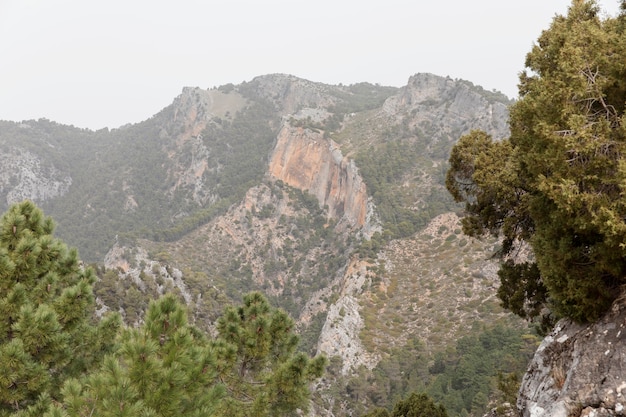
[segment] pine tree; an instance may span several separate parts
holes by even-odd
[[[92,271],[80,265],[76,251],[67,248],[65,244],[52,236],[55,224],[34,204],[28,200],[10,207],[0,220],[0,415],[9,415],[18,411],[26,412],[29,406],[35,413],[44,409],[49,402],[59,396],[59,388],[67,377],[80,374],[99,360],[110,347],[110,343],[119,325],[119,319],[113,315],[96,327],[92,325],[93,301],[91,286],[94,280]]]
[[[322,355],[312,359],[303,353],[296,352],[298,338],[294,331],[294,322],[283,310],[272,308],[264,296],[256,291],[245,295],[242,306],[226,308],[217,325],[219,336],[216,346],[218,353],[219,377],[229,392],[222,408],[222,416],[266,416],[285,415],[297,409],[307,410],[308,404],[310,383],[321,376],[326,362]]]
[[[123,329],[117,339],[117,349],[105,357],[103,364],[85,377],[70,379],[63,385],[61,402],[51,407],[45,417],[76,417],[85,415],[103,417],[144,416],[166,417],[175,416],[264,416],[287,415],[298,409],[306,409],[309,397],[309,383],[322,374],[324,358],[320,357],[310,360],[306,355],[294,352],[299,340],[293,332],[293,321],[281,310],[272,308],[264,297],[256,292],[246,296],[242,308],[228,307],[218,323],[219,337],[213,340],[188,323],[186,311],[173,295],[168,295],[150,303],[143,325],[137,329]]]
[[[396,403],[395,402],[393,410],[390,414],[385,408],[375,408],[362,417],[447,417],[447,413],[445,409],[442,405],[437,405],[428,395],[424,394],[411,393],[407,398],[400,400]]]
[[[474,132],[462,138],[451,154],[447,186],[457,201],[465,201],[469,216],[464,221],[464,230],[475,237],[487,232],[504,235],[503,257],[509,255],[519,241],[527,241],[533,248],[536,266],[510,263],[501,272],[505,286],[515,293],[500,293],[505,303],[510,302],[524,315],[535,315],[544,305],[558,316],[566,316],[582,322],[595,320],[608,308],[618,295],[626,275],[626,164],[623,157],[626,151],[626,130],[623,119],[626,97],[626,15],[601,20],[596,1],[573,1],[566,16],[557,16],[548,30],[544,31],[526,59],[527,70],[520,77],[520,97],[510,110],[511,137],[507,140],[494,141],[482,132]]]
[[[56,407],[47,416],[52,417],[61,412],[73,417],[88,415],[105,417],[142,416],[172,417],[177,416],[214,416],[224,389],[216,383],[215,356],[207,338],[198,330],[188,324],[186,311],[173,295],[167,295],[157,301],[151,302],[144,323],[139,329],[128,328],[121,331],[117,350],[106,357],[102,366],[85,378],[68,380],[63,388],[64,407]]]
[[[447,412],[443,406],[435,404],[433,400],[426,394],[422,394],[412,393],[405,399],[397,402],[394,406],[393,412],[391,413],[391,417],[447,417]]]

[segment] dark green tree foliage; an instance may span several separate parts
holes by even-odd
[[[322,355],[311,360],[305,353],[297,353],[298,337],[294,333],[295,322],[282,310],[272,308],[262,294],[254,292],[246,295],[242,306],[226,308],[217,325],[219,336],[217,345],[219,361],[219,378],[225,384],[229,393],[224,402],[224,414],[230,416],[265,416],[286,415],[298,408],[306,410],[309,393],[308,387],[310,383],[322,375],[326,360]]]
[[[498,375],[503,373],[510,374],[521,374],[525,372],[528,361],[532,356],[536,347],[535,338],[531,336],[525,341],[520,331],[498,326],[459,339],[454,350],[448,354],[440,356],[430,371],[434,377],[429,383],[425,391],[437,401],[443,404],[449,412],[460,415],[467,414],[481,415],[486,412],[489,398],[495,398],[499,394],[496,390]]]
[[[120,328],[120,315],[106,316],[93,326],[93,272],[79,263],[77,253],[52,236],[53,224],[32,202],[27,201],[13,206],[0,220],[0,415],[61,417],[76,416],[260,416],[286,415],[308,407],[310,383],[322,375],[325,357],[311,358],[295,350],[298,343],[293,321],[283,311],[271,307],[260,293],[248,294],[241,308],[230,307],[219,321],[220,336],[213,340],[188,323],[187,312],[173,294],[150,303],[143,325],[138,328]]]
[[[169,295],[151,303],[143,325],[137,329],[127,328],[119,334],[117,351],[105,357],[101,366],[85,377],[67,380],[62,389],[63,402],[52,407],[46,417],[91,415],[96,416],[263,416],[289,415],[299,409],[306,410],[309,399],[309,384],[322,375],[325,364],[325,357],[311,358],[294,350],[299,338],[293,333],[294,323],[283,311],[271,307],[260,293],[252,293],[244,296],[244,305],[238,308],[228,307],[218,322],[219,337],[210,339],[188,322],[187,313],[175,296]]]
[[[435,403],[428,395],[421,393],[411,393],[408,397],[396,403],[392,412],[390,413],[385,409],[381,408],[377,408],[364,415],[364,417],[447,417],[448,415],[444,407]]]
[[[489,400],[500,398],[509,400],[510,390],[504,391],[498,387],[503,374],[512,379],[525,373],[528,362],[536,350],[537,340],[536,336],[524,333],[525,330],[496,326],[488,329],[472,328],[472,334],[458,340],[455,346],[450,346],[446,351],[428,355],[419,342],[414,341],[411,346],[406,346],[392,350],[389,356],[381,361],[371,374],[363,373],[348,381],[346,390],[351,400],[358,404],[353,408],[358,409],[359,404],[371,404],[389,409],[402,398],[413,392],[423,392],[445,407],[448,413],[455,415],[482,415],[488,411]]]
[[[119,318],[115,316],[103,320],[98,327],[92,326],[90,321],[93,310],[92,284],[94,279],[91,269],[84,269],[79,263],[76,251],[68,249],[65,244],[52,236],[54,225],[51,219],[44,216],[42,211],[29,200],[12,206],[0,221],[0,416],[29,407],[44,407],[50,398],[57,398],[62,381],[68,376],[79,375],[98,361],[107,350],[119,325]]]
[[[391,413],[391,417],[447,417],[447,412],[443,406],[435,404],[432,399],[425,394],[412,393],[405,399],[395,404],[393,412]]]
[[[482,132],[473,132],[461,139],[452,152],[447,180],[447,188],[458,201],[466,201],[468,216],[464,221],[464,231],[474,237],[486,232],[504,235],[503,256],[510,254],[518,240],[529,242],[533,248],[540,279],[531,266],[508,264],[503,271],[506,285],[515,294],[501,294],[505,303],[525,316],[537,314],[540,305],[546,305],[559,316],[567,316],[581,322],[596,320],[618,295],[626,273],[626,201],[623,196],[626,189],[626,164],[623,158],[626,134],[623,122],[624,106],[626,102],[626,68],[623,64],[626,51],[625,16],[601,19],[595,1],[573,1],[567,16],[556,16],[550,28],[542,33],[526,60],[527,71],[520,76],[520,98],[511,108],[510,117],[511,135],[509,139],[495,142]]]
[[[106,357],[100,369],[83,379],[73,379],[66,382],[63,388],[64,403],[62,407],[50,411],[49,417],[58,415],[77,416],[91,415],[98,416],[213,416],[225,389],[215,383],[216,356],[207,338],[187,323],[187,313],[174,296],[170,295],[150,304],[144,325],[138,329],[128,328],[121,332],[118,351]]]

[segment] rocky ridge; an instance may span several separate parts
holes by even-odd
[[[322,134],[305,128],[296,128],[286,125],[280,131],[276,145],[269,163],[268,170],[270,177],[282,181],[291,186],[307,191],[316,197],[322,206],[328,206],[327,217],[347,222],[349,226],[361,228],[369,232],[376,226],[371,224],[366,224],[368,209],[368,196],[366,186],[358,171],[354,161],[344,157],[338,145],[331,140],[324,138]]]

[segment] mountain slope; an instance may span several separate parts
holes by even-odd
[[[225,304],[251,290],[261,290],[297,320],[304,350],[326,352],[333,365],[316,401],[317,413],[329,415],[357,414],[372,404],[384,406],[392,402],[390,383],[377,394],[358,391],[353,381],[378,375],[393,380],[386,368],[398,352],[418,352],[424,360],[415,366],[425,389],[442,375],[427,372],[438,354],[453,350],[457,340],[500,324],[523,331],[523,325],[501,310],[493,296],[497,280],[491,256],[498,243],[474,241],[461,237],[455,205],[443,187],[449,150],[461,134],[480,128],[499,138],[507,136],[507,98],[464,81],[417,73],[400,89],[363,83],[350,86],[330,86],[280,74],[257,77],[251,82],[208,90],[188,87],[167,107],[149,120],[110,131],[89,132],[43,120],[0,124],[0,145],[15,163],[0,167],[0,192],[6,205],[19,196],[33,198],[59,223],[58,234],[78,249],[87,262],[104,262],[96,289],[102,308],[121,309],[130,323],[136,323],[149,299],[173,290],[187,302],[196,324],[208,329]],[[488,403],[487,395],[468,397],[479,409]],[[413,386],[407,379],[395,395]],[[469,406],[460,403],[453,406],[460,412]]]

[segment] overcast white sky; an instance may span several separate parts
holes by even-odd
[[[18,121],[43,117],[62,123],[94,129],[119,126],[144,120],[172,102],[185,86],[211,87],[250,80],[258,75],[280,72],[330,84],[349,84],[363,81],[402,87],[411,75],[422,72],[465,79],[489,89],[500,90],[511,98],[517,95],[517,77],[523,66],[525,56],[542,30],[547,28],[554,15],[566,13],[570,0],[429,0],[315,0],[183,0],[173,1],[151,0],[0,0],[0,119]],[[616,15],[619,0],[603,0],[598,3],[609,14]]]

